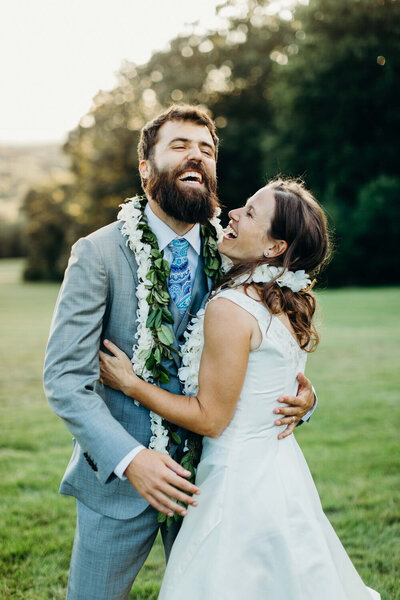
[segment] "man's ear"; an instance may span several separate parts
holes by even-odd
[[[142,179],[148,179],[148,178],[150,174],[150,166],[147,160],[141,160],[139,163],[139,172]]]

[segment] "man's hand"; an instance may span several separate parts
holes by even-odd
[[[181,490],[195,494],[200,494],[200,489],[183,478],[190,477],[190,472],[184,469],[168,455],[149,449],[140,451],[128,466],[124,473],[130,482],[147,502],[157,510],[169,516],[175,512],[184,517],[187,513],[186,509],[173,501],[178,500],[187,505],[197,506],[198,503],[194,497],[188,495]]]
[[[309,411],[314,406],[315,398],[311,383],[301,372],[296,376],[299,384],[296,396],[281,396],[277,401],[288,405],[290,406],[282,406],[274,409],[274,413],[285,415],[279,419],[273,423],[277,426],[283,425],[287,425],[286,429],[278,435],[278,439],[282,439],[292,434],[296,426],[299,422]]]

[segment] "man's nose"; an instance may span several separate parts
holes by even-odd
[[[203,156],[199,146],[195,145],[194,145],[190,147],[188,153],[188,159],[197,160],[202,160]]]

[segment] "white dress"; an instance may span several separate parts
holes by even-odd
[[[277,317],[272,316],[264,306],[236,290],[226,290],[217,294],[236,303],[257,318],[263,337],[260,347],[250,353],[245,380],[234,417],[220,437],[213,439],[205,437],[195,483],[201,488],[198,506],[189,508],[173,547],[158,600],[364,600],[379,599],[381,595],[366,587],[356,571],[322,509],[319,497],[304,457],[293,435],[278,441],[279,428],[274,425],[277,398],[283,394],[295,395],[297,388],[296,374],[305,369],[306,356],[287,329]]]

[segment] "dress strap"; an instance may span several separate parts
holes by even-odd
[[[261,331],[265,331],[268,327],[271,321],[271,315],[266,307],[262,303],[235,289],[230,288],[219,291],[208,301],[212,301],[218,298],[225,298],[233,302],[238,305],[256,318],[259,323]]]

